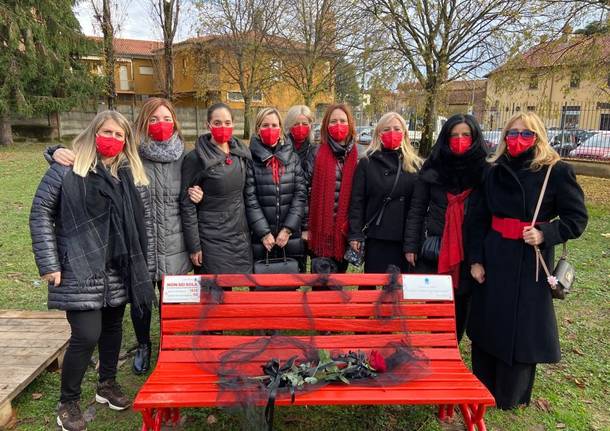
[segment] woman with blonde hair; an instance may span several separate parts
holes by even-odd
[[[71,336],[62,367],[60,404],[58,410],[57,423],[65,430],[85,430],[86,426],[79,407],[82,381],[94,349],[98,346],[100,362],[96,401],[107,405],[114,410],[124,410],[131,404],[115,380],[122,337],[122,321],[126,302],[139,311],[150,310],[155,299],[147,264],[147,227],[143,223],[149,199],[142,199],[138,188],[149,183],[128,123],[122,115],[113,111],[105,111],[98,114],[84,131],[74,139],[72,146],[75,157],[73,168],[53,163],[42,179],[34,197],[30,217],[30,228],[35,259],[41,275],[49,284],[48,308],[65,310],[71,329]]]
[[[181,169],[185,153],[181,127],[172,103],[164,98],[151,97],[144,102],[135,121],[134,128],[135,142],[149,181],[149,188],[151,199],[150,223],[155,226],[154,233],[150,238],[151,259],[150,266],[153,282],[160,291],[163,274],[186,274],[192,270],[191,264],[184,240],[180,210],[181,190]],[[148,309],[141,313],[132,307],[131,316],[138,345],[135,352],[132,369],[135,374],[145,374],[149,369],[152,343],[150,338],[151,314]],[[74,161],[74,153],[69,150],[55,147],[46,151],[56,162],[69,165]],[[195,203],[201,201],[202,191],[197,187],[188,191]]]
[[[538,248],[548,268],[553,268],[555,246],[580,236],[586,227],[588,218],[582,190],[578,184],[572,167],[561,160],[549,144],[544,125],[535,113],[523,112],[511,117],[502,133],[502,140],[491,160],[493,164],[484,179],[483,188],[484,204],[478,207],[469,229],[472,233],[469,255],[472,276],[481,284],[473,289],[471,308],[467,332],[472,342],[472,360],[473,372],[491,391],[500,409],[511,409],[530,402],[537,363],[557,363],[560,359],[560,346],[551,290],[555,281],[540,269],[536,249]],[[539,210],[537,203],[546,180],[548,181]]]
[[[314,117],[309,107],[305,105],[295,105],[290,108],[286,115],[284,123],[284,132],[286,142],[292,146],[298,155],[303,166],[309,155],[313,148],[314,143],[312,126],[314,122]]]
[[[364,246],[364,272],[369,273],[382,273],[387,271],[389,264],[398,267],[403,273],[409,270],[404,251],[405,228],[418,172],[422,162],[409,141],[407,125],[403,117],[395,112],[388,112],[380,118],[374,130],[371,143],[363,158],[359,162],[354,176],[349,213],[349,245],[358,254]]]
[[[445,123],[431,152],[421,169],[412,204],[412,210],[407,221],[405,248],[408,260],[416,265],[415,272],[427,274],[434,273],[451,275],[453,284],[457,337],[460,341],[466,328],[471,292],[476,282],[470,274],[469,256],[466,252],[469,239],[466,227],[474,209],[481,204],[481,185],[484,174],[488,166],[482,133],[476,119],[470,115],[457,114],[450,117]]]
[[[282,119],[276,108],[263,108],[257,115],[255,128],[256,132],[250,142],[250,149],[253,159],[248,161],[248,167],[245,191],[246,212],[251,232],[254,259],[265,259],[267,255],[272,258],[283,256],[282,248],[288,257],[302,258],[304,253],[301,237],[301,225],[306,203],[306,186],[299,158],[288,141],[282,140]]]

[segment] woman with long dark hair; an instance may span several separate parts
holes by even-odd
[[[244,194],[248,164],[251,159],[250,150],[233,136],[233,119],[232,112],[228,106],[222,103],[215,103],[207,109],[207,116],[209,132],[199,136],[194,149],[185,156],[182,168],[183,197],[181,213],[186,244],[196,273],[214,274],[225,273],[250,273],[252,269],[252,254],[249,229],[246,217]],[[199,204],[193,203],[186,192],[188,187],[198,186],[203,190],[204,198]]]
[[[356,143],[356,132],[353,116],[349,107],[344,104],[336,104],[328,107],[322,121],[320,134],[321,142],[316,152],[312,152],[305,166],[306,181],[310,187],[309,202],[309,220],[308,231],[304,236],[312,253],[312,271],[323,270],[342,272],[347,270],[348,262],[343,259],[346,249],[349,224],[348,217],[353,178],[356,168],[358,157]]]
[[[480,284],[473,289],[471,312],[467,332],[472,342],[472,364],[474,374],[484,383],[494,396],[498,408],[509,409],[530,403],[537,363],[557,363],[561,356],[558,332],[551,290],[554,281],[540,267],[540,258],[552,271],[554,259],[554,247],[582,234],[588,221],[583,192],[577,182],[573,168],[562,160],[549,144],[545,126],[534,112],[521,112],[511,118],[502,132],[502,140],[490,160],[493,164],[486,175],[482,189],[485,204],[477,207],[471,230],[479,234],[474,235],[469,254],[472,275]],[[538,213],[537,203],[547,176],[548,181]],[[537,211],[536,224],[532,224]]]
[[[462,339],[467,320],[471,293],[475,282],[470,273],[470,262],[465,245],[469,240],[466,227],[468,219],[476,206],[481,204],[480,186],[487,167],[486,156],[481,130],[475,118],[469,115],[458,114],[449,118],[442,128],[435,145],[420,171],[418,183],[407,222],[406,245],[407,258],[412,264],[416,264],[416,272],[421,273],[451,274],[454,290],[456,317],[456,330],[458,339]]]

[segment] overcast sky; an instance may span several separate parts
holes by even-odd
[[[151,16],[151,11],[150,0],[117,0],[118,8],[117,15],[119,23],[118,37],[134,39],[157,40],[161,40],[161,33],[156,29]],[[82,1],[75,9],[75,13],[80,22],[83,32],[88,35],[102,35],[94,24],[93,9],[91,5],[91,1]],[[176,41],[182,40],[193,34],[193,20],[186,18],[191,18],[195,15],[192,10],[181,10],[181,22]]]

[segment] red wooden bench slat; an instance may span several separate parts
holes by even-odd
[[[159,360],[165,362],[218,362],[220,358],[226,351],[222,350],[184,350],[178,351],[168,350],[164,350],[159,353]],[[279,348],[270,347],[250,361],[263,363],[273,358],[286,360],[293,356],[301,356],[303,352],[299,349]],[[423,348],[418,351],[430,360],[452,360],[450,359],[460,360],[461,358],[458,350],[454,348]],[[382,348],[378,351],[385,356],[390,354],[395,350]],[[244,353],[248,351],[244,349]]]
[[[314,342],[317,347],[327,349],[340,348],[357,349],[385,347],[389,342],[399,342],[406,339],[409,344],[415,347],[448,347],[457,345],[454,333],[418,333],[418,334],[360,335],[339,335],[317,336],[313,337]],[[219,335],[168,335],[164,336],[163,344],[164,350],[201,348],[220,349],[227,349],[257,340],[259,336]],[[295,336],[291,338],[298,341],[309,342],[313,338],[308,336]]]
[[[214,281],[219,287],[260,286],[268,286],[272,287],[285,286],[309,286],[313,283],[319,284],[320,276],[316,274],[223,274],[219,275],[199,275],[200,278]],[[332,286],[368,285],[369,286],[384,285],[388,283],[390,279],[389,274],[358,274],[357,278],[353,277],[353,274],[333,274],[328,277],[327,285]]]
[[[380,404],[445,404],[480,403],[491,406],[494,402],[485,387],[479,389],[467,389],[451,391],[444,389],[405,389],[397,390],[393,387],[392,390],[375,388],[361,389],[354,389],[340,392],[324,388],[314,391],[301,394],[296,397],[294,405],[356,405],[365,404],[369,405]],[[234,405],[236,400],[230,396],[231,392],[227,392],[225,396],[218,397],[217,393],[206,392],[194,393],[177,392],[169,394],[140,392],[138,396],[138,403],[136,408],[146,408],[146,406],[165,407],[211,407],[221,405]],[[291,405],[290,398],[281,397],[276,400],[276,405]]]
[[[162,326],[163,333],[174,333],[178,332],[228,330],[264,330],[268,329],[287,330],[312,330],[312,321],[304,317],[298,318],[282,317],[276,318],[268,317],[264,319],[242,318],[215,318],[205,319],[205,324],[199,319],[187,319],[163,321]],[[455,331],[454,319],[449,318],[419,319],[389,319],[385,320],[369,319],[350,319],[316,318],[314,326],[317,331],[373,332],[428,331]]]
[[[329,304],[316,304],[310,304],[307,308],[302,304],[285,304],[278,308],[276,304],[225,304],[221,307],[212,307],[204,305],[175,305],[164,307],[163,318],[167,320],[191,318],[200,318],[204,316],[208,318],[231,317],[255,317],[260,318],[268,316],[277,317],[297,317],[301,316],[310,317],[363,317],[374,316],[377,312],[381,316],[391,316],[399,314],[405,316],[454,317],[454,304],[406,304],[396,307],[392,304],[384,304],[380,307],[375,307],[374,303],[362,304],[341,303]]]

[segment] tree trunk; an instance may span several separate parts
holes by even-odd
[[[165,69],[165,97],[172,102],[173,98],[173,51],[170,40],[169,44],[166,40],[165,45],[164,53]]]
[[[438,88],[434,86],[426,88],[425,108],[424,111],[423,125],[419,148],[419,155],[425,158],[429,154],[434,143],[437,120],[437,106]]]
[[[304,105],[305,105],[311,108],[313,98],[310,92],[306,92],[306,94],[303,94],[304,101]]]
[[[11,127],[11,123],[10,118],[8,114],[2,114],[0,117],[0,146],[13,144],[13,139]]]
[[[250,125],[251,103],[251,97],[247,96],[248,97],[244,96],[244,126],[243,139],[246,140],[250,138]]]
[[[107,104],[107,108],[113,110],[115,109],[116,90],[115,77],[115,63],[113,42],[114,36],[114,31],[112,23],[110,0],[103,0],[103,8],[102,21],[101,25],[103,34],[103,42],[105,62],[106,88]]]

